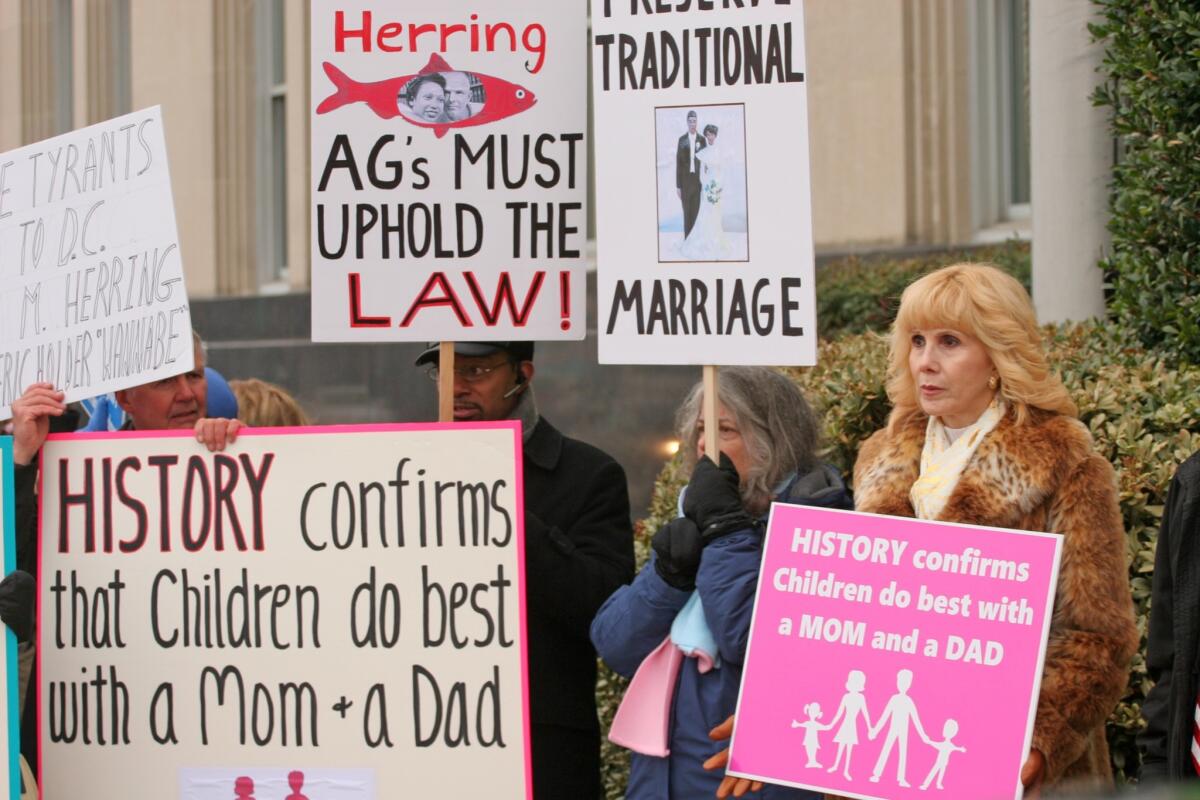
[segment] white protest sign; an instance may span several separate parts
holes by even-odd
[[[10,416],[10,406],[32,382],[47,381],[64,391],[68,403],[189,371],[193,366],[191,322],[177,233],[160,107],[156,106],[0,154],[0,419]]]
[[[527,800],[529,792],[520,433],[517,422],[471,424],[360,426],[246,432],[224,453],[208,453],[187,434],[107,434],[52,437],[43,450],[39,627],[41,787],[48,797],[280,797],[266,788],[296,781],[314,800],[329,781],[341,785],[344,800],[407,797],[487,797]]]
[[[751,4],[650,3],[639,0],[600,0],[593,4],[593,61],[595,116],[599,358],[602,363],[812,365],[817,360],[803,13],[801,1]]]
[[[383,341],[583,339],[586,331],[586,288],[582,255],[586,234],[586,3],[582,0],[525,0],[480,4],[457,0],[421,0],[388,6],[362,0],[312,1],[312,333],[314,341]]]

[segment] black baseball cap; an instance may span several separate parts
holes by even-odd
[[[512,359],[519,361],[533,360],[534,350],[534,341],[496,341],[494,342],[454,342],[454,351],[457,356],[473,357],[484,356],[499,352],[507,352]],[[439,359],[440,342],[430,342],[426,350],[421,353],[415,362],[416,367],[431,363],[435,363]]]

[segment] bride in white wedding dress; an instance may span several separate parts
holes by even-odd
[[[722,174],[722,150],[717,143],[718,127],[709,123],[703,130],[707,143],[705,148],[696,153],[696,157],[701,163],[701,191],[700,206],[694,226],[679,248],[681,256],[690,261],[705,261],[728,260],[733,258],[732,247],[724,231],[721,207],[721,197],[723,189]]]

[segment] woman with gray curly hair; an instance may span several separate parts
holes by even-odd
[[[718,387],[719,466],[703,451],[702,385],[694,387],[678,412],[679,433],[691,479],[680,498],[680,515],[654,534],[650,561],[631,585],[620,588],[602,607],[591,627],[591,637],[601,657],[618,673],[633,678],[611,730],[610,739],[634,751],[627,799],[713,797],[722,776],[705,771],[700,764],[716,749],[706,733],[735,710],[760,563],[766,515],[773,500],[849,510],[853,503],[837,470],[817,460],[818,427],[816,417],[796,385],[780,373],[764,367],[726,367],[719,372]],[[817,795],[792,788],[769,786],[751,796],[762,798],[809,798]]]
[[[816,454],[819,435],[817,418],[804,396],[792,382],[775,370],[753,367],[725,367],[719,373],[718,437],[721,452],[729,456],[740,477],[740,492],[745,509],[756,516],[765,513],[785,475],[809,473],[817,463]],[[689,473],[704,456],[703,385],[697,382],[676,413],[676,426],[685,468]]]

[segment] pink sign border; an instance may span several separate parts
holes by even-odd
[[[1037,671],[1032,684],[1023,748],[1026,753],[1031,747],[1050,624],[1060,568],[1062,549],[1062,535],[1048,532],[1025,531],[988,526],[894,516],[863,512],[805,506],[796,504],[774,503],[771,508],[763,544],[763,559],[761,563],[746,652],[735,715],[740,715],[743,691],[750,660],[759,609],[759,591],[763,584],[763,572],[774,526],[776,510],[780,508],[811,510],[860,518],[895,520],[979,531],[993,531],[1002,534],[1054,539],[1054,554],[1047,594],[1037,661]],[[883,796],[860,794],[841,788],[833,790],[828,787],[816,786],[729,769],[726,774],[772,784],[825,793],[834,792],[838,795],[857,800],[889,800]],[[1014,800],[1021,800],[1024,790],[1017,775]],[[730,742],[731,763],[736,744],[737,727],[736,722]]]
[[[524,471],[522,427],[520,421],[505,421],[438,423],[381,423],[354,425],[344,424],[324,426],[258,428],[245,427],[239,432],[238,436],[265,437],[285,435],[306,435],[481,430],[511,430],[513,437],[515,462],[514,477],[516,508],[516,555],[520,585],[519,620],[521,635],[521,663],[525,783],[527,800],[533,800],[528,653],[528,641],[526,595]],[[166,431],[123,431],[85,432],[50,434],[46,442],[157,438],[162,439],[196,438],[192,430],[170,430]],[[43,576],[43,470],[39,465],[38,482],[38,538],[37,567],[39,586]],[[43,800],[43,739],[41,706],[39,701],[36,724],[38,742],[37,775],[39,800]],[[39,590],[36,612],[39,641],[43,630],[41,592]],[[37,660],[37,686],[42,687],[42,657]],[[39,450],[38,463],[43,459]]]

